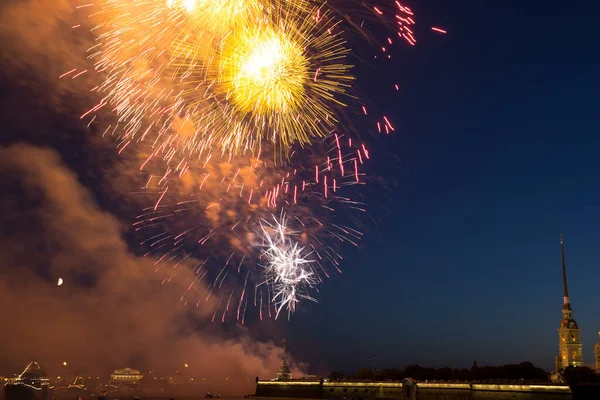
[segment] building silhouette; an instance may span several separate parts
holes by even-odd
[[[562,259],[563,302],[562,313],[562,320],[558,329],[559,337],[559,353],[556,359],[556,371],[559,372],[569,366],[583,366],[582,347],[580,336],[580,330],[577,323],[573,317],[573,312],[569,297],[566,270],[565,259],[564,240],[561,234],[560,240]],[[597,344],[596,354],[600,351]],[[598,366],[598,356],[596,356],[597,364]]]
[[[129,368],[122,368],[114,371],[111,375],[108,385],[114,386],[127,385],[135,385],[139,384],[143,376],[140,371],[135,369]]]

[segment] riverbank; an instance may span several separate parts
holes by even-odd
[[[471,383],[417,382],[405,379],[401,382],[355,381],[296,380],[276,381],[257,381],[255,398],[283,398],[306,399],[362,399],[403,398],[407,387],[416,385],[417,393],[449,392],[456,393],[482,393],[486,392],[561,395],[572,396],[571,389],[566,385],[544,384],[507,384]]]
[[[477,391],[500,392],[538,393],[568,394],[572,394],[570,387],[566,385],[524,384],[493,384],[471,383],[419,383],[417,385],[418,390],[464,390]]]

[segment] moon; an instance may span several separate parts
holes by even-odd
[[[63,279],[61,278],[59,278],[57,284],[59,286],[61,286],[63,283]]]

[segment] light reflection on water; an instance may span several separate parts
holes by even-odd
[[[417,395],[417,400],[573,400],[571,395],[559,394],[527,393],[501,392],[483,392],[461,391],[454,391],[420,390]],[[159,397],[153,396],[139,396],[139,400],[206,400],[204,396],[163,396]],[[114,396],[108,395],[107,400],[133,400],[133,396]],[[249,400],[242,396],[223,396],[218,400]],[[48,400],[76,400],[76,397],[70,397],[61,396],[57,397],[49,397]],[[84,400],[97,400],[97,396],[80,396]],[[271,398],[268,400],[292,400],[294,399]],[[3,393],[0,393],[0,399],[3,399]],[[296,399],[299,400],[308,400],[306,399]],[[213,400],[217,400],[216,396]],[[385,399],[389,400],[395,399]]]
[[[572,395],[566,394],[529,393],[503,392],[462,391],[436,391],[432,390],[424,391],[422,390],[417,392],[417,400],[572,400]]]

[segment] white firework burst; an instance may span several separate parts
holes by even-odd
[[[276,313],[275,320],[284,308],[288,310],[288,318],[295,310],[296,305],[301,299],[305,299],[317,302],[314,298],[310,296],[309,291],[315,287],[319,281],[318,276],[314,270],[314,266],[317,262],[311,257],[314,252],[307,252],[293,237],[299,233],[288,229],[286,216],[282,213],[279,219],[273,216],[273,224],[263,219],[260,224],[261,228],[260,235],[263,241],[261,253],[261,259],[265,268],[265,284],[269,285],[272,295],[272,301],[275,306]]]

